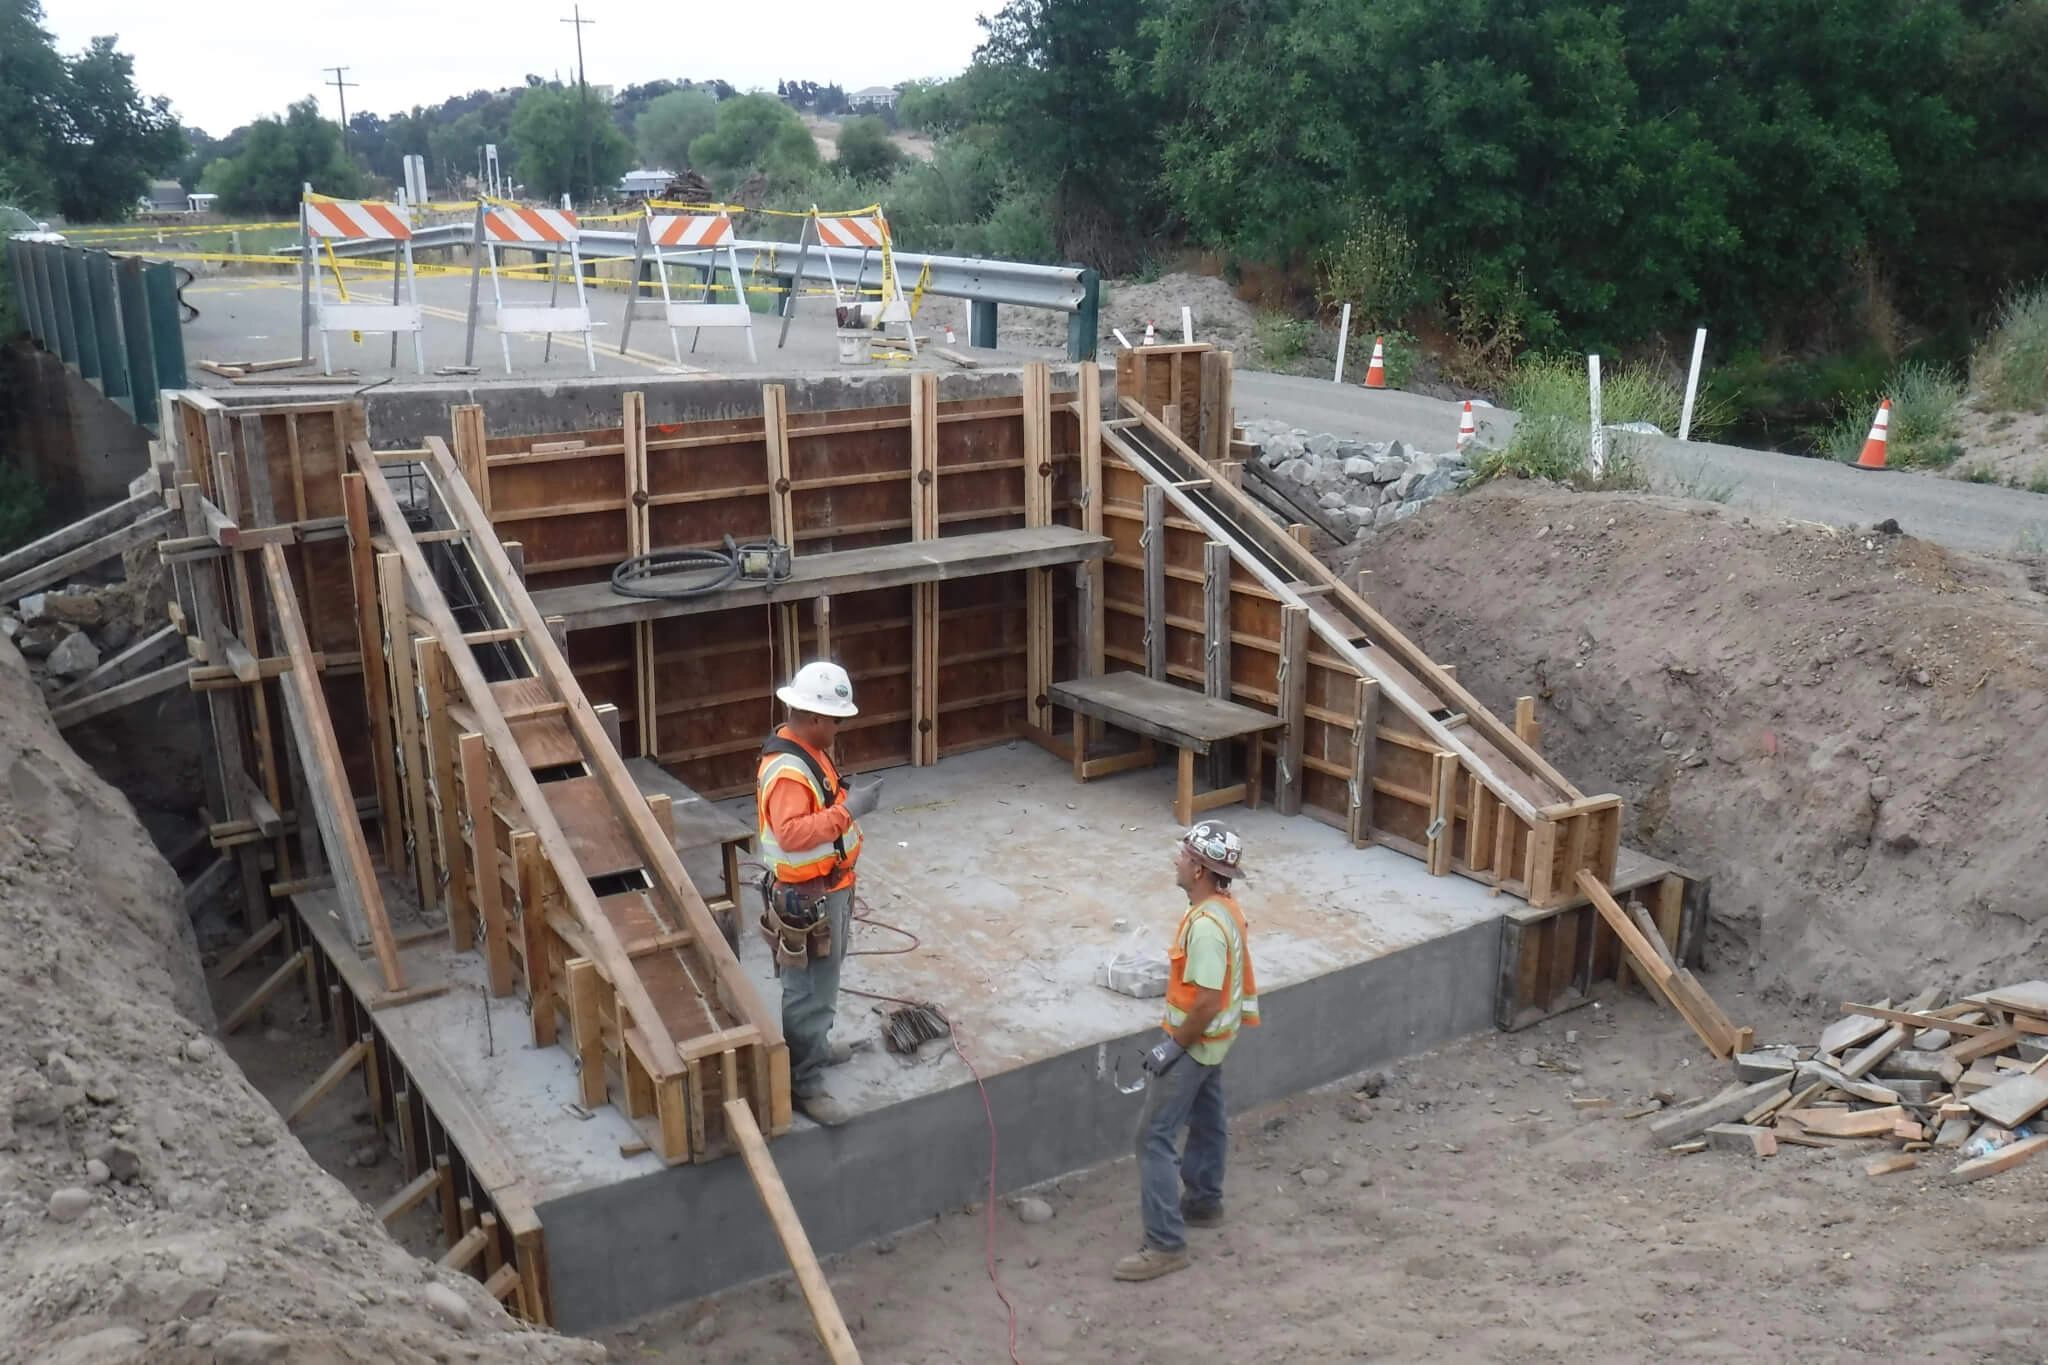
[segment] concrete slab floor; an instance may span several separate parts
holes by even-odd
[[[934,768],[890,770],[883,806],[866,820],[860,883],[869,914],[918,936],[919,946],[875,923],[856,926],[842,986],[939,1004],[952,1019],[984,1079],[1138,1033],[1156,1023],[1161,1003],[1119,995],[1096,983],[1097,966],[1127,940],[1162,954],[1185,903],[1171,879],[1172,777],[1167,767],[1074,784],[1067,764],[1025,742],[948,758]],[[480,957],[431,942],[405,950],[409,980],[450,979],[455,990],[379,1016],[402,1055],[430,1054],[454,1079],[538,1203],[659,1171],[658,1157],[618,1155],[640,1135],[615,1108],[578,1116],[576,1071],[566,1050],[533,1046],[527,1012],[517,997],[489,998]],[[1243,833],[1250,876],[1240,885],[1264,994],[1492,921],[1502,906],[1484,887],[1459,877],[1431,878],[1415,860],[1383,849],[1352,850],[1338,832],[1310,819],[1233,807],[1220,813]],[[838,1036],[870,1044],[830,1074],[829,1089],[859,1115],[970,1083],[970,1073],[949,1046],[928,1042],[914,1059],[887,1053],[879,1038],[882,1003],[843,994]],[[759,902],[742,898],[741,961],[773,1008],[780,998],[766,946],[752,927]],[[749,801],[725,803],[751,821]]]
[[[955,364],[927,353],[915,362],[877,361],[839,367],[836,331],[828,299],[810,295],[801,301],[785,347],[776,345],[782,319],[764,314],[755,316],[754,341],[758,360],[748,360],[744,335],[737,329],[705,329],[693,352],[689,333],[679,333],[680,360],[667,329],[654,317],[635,318],[628,351],[619,353],[626,298],[616,288],[589,291],[597,372],[603,375],[774,374],[803,369],[843,368],[848,374],[914,368],[953,371]],[[217,275],[199,278],[182,293],[200,312],[183,330],[194,386],[254,389],[198,369],[195,362],[274,359],[298,354],[300,293],[296,276]],[[467,277],[437,276],[419,279],[428,382],[436,368],[464,364],[469,285]],[[1065,358],[1065,347],[1013,346],[969,351],[963,300],[930,297],[919,310],[919,340],[935,335],[941,344],[947,323],[955,328],[958,351],[985,366],[1018,365],[1030,360]],[[352,371],[366,381],[418,382],[410,337],[402,337],[394,366],[388,336],[366,333],[361,344],[335,332],[327,338],[336,371]],[[590,375],[580,335],[556,335],[550,349],[542,336],[509,336],[514,377],[564,379]],[[480,367],[477,379],[503,378],[506,374],[499,336],[489,323],[494,312],[487,278],[481,286],[482,308],[471,363]],[[548,302],[548,285],[530,279],[503,282],[506,303],[540,307]],[[389,303],[389,281],[352,284],[352,301]],[[279,374],[319,374],[318,336],[313,337],[313,366]],[[573,290],[564,287],[561,303],[573,304]]]

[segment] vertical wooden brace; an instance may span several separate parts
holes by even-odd
[[[1142,544],[1144,568],[1144,644],[1147,676],[1157,680],[1166,679],[1166,649],[1167,641],[1165,551],[1165,492],[1159,486],[1148,484],[1144,491]]]
[[[1279,714],[1285,725],[1279,744],[1275,794],[1276,808],[1284,815],[1300,814],[1303,800],[1307,685],[1308,681],[1309,609],[1291,605],[1283,607],[1278,684]]]
[[[1380,699],[1379,686],[1376,680],[1361,677],[1357,681],[1354,715],[1353,758],[1348,795],[1347,835],[1354,846],[1364,846],[1372,840],[1372,820],[1376,771]]]

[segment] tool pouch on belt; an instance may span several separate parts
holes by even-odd
[[[765,909],[760,926],[773,949],[777,974],[785,967],[805,967],[810,961],[829,957],[832,951],[832,932],[829,918],[821,912],[826,895],[779,883],[768,873],[759,883]]]

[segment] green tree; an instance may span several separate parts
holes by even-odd
[[[248,126],[240,154],[211,162],[202,176],[202,188],[220,194],[222,207],[229,212],[250,212],[288,215],[295,212],[304,185],[310,183],[315,192],[344,199],[366,193],[367,183],[360,169],[342,153],[339,125],[320,116],[317,102],[309,97],[290,106],[284,119],[263,118]]]
[[[1142,22],[1150,8],[1175,7],[1174,0],[1013,0],[983,22],[988,36],[975,61],[983,70],[969,86],[984,121],[999,129],[1005,154],[1025,177],[1053,187],[1054,239],[1060,256],[1110,268],[1135,262],[1132,239],[1139,224],[1155,220],[1160,105],[1132,82],[1115,80],[1115,71],[1145,62],[1153,41]],[[1218,8],[1257,8],[1260,0],[1220,0]]]
[[[68,75],[50,34],[41,26],[42,12],[38,0],[0,0],[0,175],[26,208],[47,209],[55,205],[56,191],[49,164],[52,151],[62,145],[64,98]]]
[[[689,167],[691,145],[698,138],[711,131],[716,123],[718,102],[707,90],[681,89],[662,94],[646,105],[636,119],[635,136],[643,166],[677,172]]]
[[[529,194],[553,200],[565,192],[580,202],[597,194],[610,195],[631,163],[633,148],[603,102],[585,98],[580,90],[560,85],[540,85],[523,91],[511,119],[510,135],[517,151],[517,176]]]
[[[843,170],[858,178],[885,178],[894,172],[902,159],[902,152],[891,139],[888,127],[879,117],[865,116],[841,123],[837,143],[837,160]]]
[[[175,168],[186,152],[188,141],[163,96],[144,99],[133,86],[133,58],[116,50],[113,37],[95,37],[85,52],[67,62],[65,149],[52,167],[58,209],[72,222],[105,221],[128,217],[156,175]]]
[[[786,177],[815,169],[821,162],[814,139],[797,114],[772,95],[753,93],[720,101],[715,127],[695,140],[690,147],[690,162],[696,168],[710,171],[728,186],[753,170]]]

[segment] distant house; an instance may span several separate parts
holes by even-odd
[[[183,212],[188,210],[186,191],[179,181],[167,179],[152,180],[145,208],[151,212]]]
[[[641,169],[626,172],[619,182],[618,193],[625,198],[646,198],[658,196],[668,185],[674,177],[671,171],[657,169]]]
[[[900,95],[900,87],[877,87],[862,88],[848,96],[848,106],[856,111],[871,111],[894,108]]]

